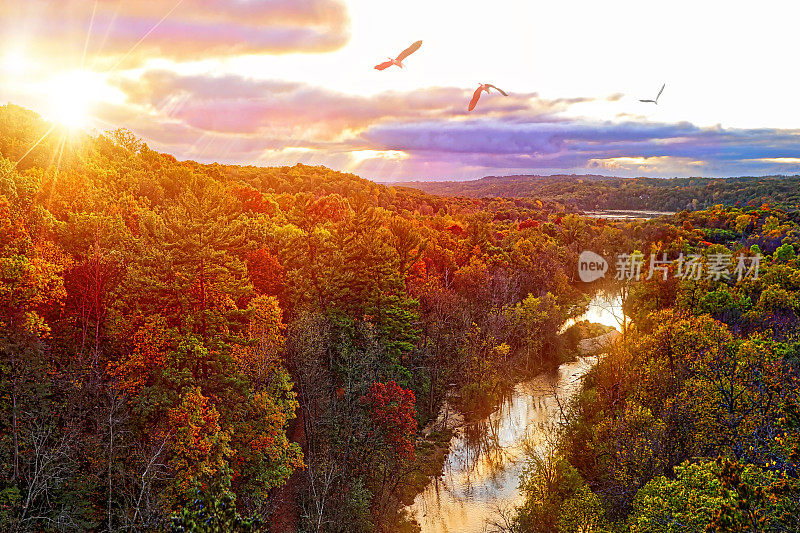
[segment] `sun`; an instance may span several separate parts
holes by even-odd
[[[20,48],[13,48],[12,49],[6,50],[0,62],[4,74],[11,76],[18,75],[24,72],[27,67],[27,60]]]
[[[91,126],[94,121],[92,114],[94,107],[100,102],[108,99],[109,88],[106,83],[102,74],[86,71],[77,70],[62,74],[48,82],[48,98],[50,102],[50,110],[48,114],[50,119],[70,129],[85,129]]]

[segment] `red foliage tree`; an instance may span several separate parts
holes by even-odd
[[[372,421],[377,428],[383,441],[394,450],[397,455],[404,459],[414,458],[414,439],[417,429],[417,422],[415,418],[415,396],[412,390],[402,388],[393,381],[386,383],[375,382],[371,386],[367,394],[361,397],[360,402],[369,408]]]
[[[236,197],[241,201],[245,210],[249,210],[255,213],[265,213],[271,215],[275,214],[272,205],[268,202],[264,202],[262,193],[252,187],[246,186],[238,189],[235,192]]]
[[[250,279],[254,287],[259,294],[274,295],[280,295],[282,291],[284,282],[284,269],[276,257],[267,250],[262,248],[249,253],[247,257],[247,266]]]
[[[447,228],[447,232],[448,231],[455,236],[459,237],[463,237],[467,235],[467,233],[462,226],[461,226],[457,224],[454,224]]]

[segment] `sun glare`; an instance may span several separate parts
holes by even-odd
[[[372,159],[401,160],[408,158],[408,154],[403,151],[395,150],[355,150],[349,152],[349,153],[355,164],[359,164],[367,160]]]
[[[110,89],[106,84],[101,74],[85,71],[73,71],[62,75],[49,82],[51,103],[49,117],[56,122],[71,129],[81,129],[89,127],[93,123],[92,114],[93,108],[100,100],[108,100],[108,93]]]
[[[20,50],[15,48],[6,51],[3,55],[2,60],[2,69],[6,75],[17,75],[25,71],[27,64],[26,58]]]

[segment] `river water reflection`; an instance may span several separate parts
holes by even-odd
[[[512,394],[487,419],[465,427],[461,435],[454,437],[442,476],[433,480],[416,498],[410,509],[424,533],[470,533],[483,531],[487,519],[491,518],[497,508],[517,504],[522,500],[518,490],[518,479],[524,465],[525,442],[537,443],[544,434],[547,425],[555,423],[560,415],[555,393],[562,403],[578,389],[581,376],[587,372],[596,361],[596,357],[586,357],[560,366],[557,372],[544,374],[515,386]]]
[[[519,476],[524,466],[525,443],[540,445],[547,432],[547,427],[556,423],[560,417],[559,402],[563,404],[579,390],[581,378],[596,362],[596,357],[582,357],[573,362],[561,365],[557,371],[540,375],[531,380],[517,384],[499,408],[486,419],[469,425],[451,441],[442,476],[432,480],[409,508],[424,533],[478,533],[484,530],[487,520],[493,518],[498,508],[507,507],[520,503],[522,499],[518,489]],[[584,318],[594,321],[610,322],[610,317],[598,321],[602,304],[590,310]]]

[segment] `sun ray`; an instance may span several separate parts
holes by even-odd
[[[93,28],[94,22],[97,6],[97,0],[95,0],[85,41],[81,61],[81,69],[83,69],[91,36]]]
[[[54,123],[46,133],[41,137],[21,156],[3,176],[5,178],[8,174],[16,169],[19,163],[23,160],[54,130],[58,126]]]
[[[131,53],[156,29],[182,4],[184,0],[178,0],[178,2],[156,23],[123,55],[105,75],[109,75],[115,71],[118,66],[124,62]]]
[[[99,52],[104,48],[113,27],[116,21],[119,17],[119,13],[123,3],[122,0],[120,0],[117,4],[116,8],[105,29],[105,32],[102,39],[99,44],[98,51]],[[99,58],[102,57],[97,52],[92,58],[92,69],[97,63]]]

